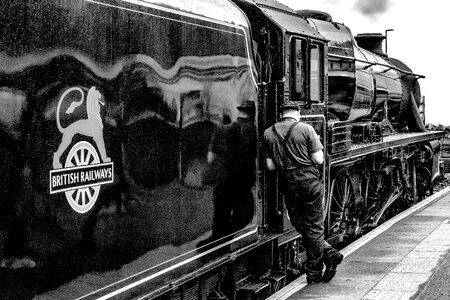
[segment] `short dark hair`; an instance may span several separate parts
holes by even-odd
[[[248,113],[252,113],[254,114],[256,109],[254,101],[246,100],[241,105],[237,106],[237,108],[239,111],[243,111]]]
[[[280,112],[283,112],[287,110],[293,110],[300,111],[300,107],[298,103],[292,101],[288,101],[284,103],[280,106]]]

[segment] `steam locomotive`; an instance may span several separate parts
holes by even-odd
[[[144,299],[261,299],[278,290],[301,273],[302,257],[301,237],[292,227],[284,207],[277,176],[265,171],[262,132],[278,119],[280,105],[287,100],[301,104],[302,120],[313,125],[325,147],[325,162],[323,167],[326,237],[333,244],[355,238],[406,206],[419,201],[429,193],[440,172],[440,147],[444,132],[426,130],[424,126],[424,104],[417,81],[424,76],[413,73],[402,61],[385,56],[380,46],[385,37],[378,34],[353,35],[348,27],[332,20],[329,14],[310,10],[295,11],[273,0],[162,1],[156,0],[57,0],[51,1],[2,1],[0,56],[0,162],[3,174],[0,178],[0,298]],[[239,119],[239,106],[245,101],[253,101],[256,107],[254,132],[249,133],[248,140],[254,139],[253,151],[245,151],[236,144],[227,144],[220,137],[223,128]],[[207,157],[216,136],[221,149],[233,148],[235,155],[208,162]],[[232,165],[233,157],[244,157],[254,163]],[[252,180],[242,179],[239,171],[243,165]]]

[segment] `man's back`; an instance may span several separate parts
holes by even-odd
[[[256,165],[255,163],[256,155],[256,127],[251,119],[239,118],[238,120],[230,124],[228,124],[217,130],[212,142],[210,150],[216,154],[221,161],[221,168],[220,181],[225,181],[230,185],[230,181],[235,182],[239,182],[243,184],[254,184],[254,177]]]
[[[265,131],[264,136],[266,143],[267,156],[273,159],[277,165],[283,169],[291,169],[300,166],[308,166],[315,165],[311,157],[313,153],[315,153],[323,149],[323,147],[313,127],[307,123],[299,122],[291,118],[284,118]],[[285,140],[287,144],[283,145]],[[287,150],[291,153],[286,153]]]

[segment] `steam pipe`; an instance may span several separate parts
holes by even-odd
[[[328,56],[331,57],[340,59],[344,60],[361,62],[362,63],[370,65],[362,69],[366,69],[371,66],[376,65],[377,65],[395,70],[405,75],[409,75],[414,76],[418,78],[425,78],[425,76],[423,75],[416,74],[396,67],[392,65],[382,64],[383,63],[372,62],[361,60],[354,58],[338,55],[329,53]]]

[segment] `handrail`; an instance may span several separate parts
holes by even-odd
[[[332,54],[329,53],[328,56],[334,58],[336,58],[344,60],[361,62],[362,63],[367,64],[369,65],[362,68],[360,69],[364,70],[374,65],[377,65],[382,67],[386,67],[387,69],[380,72],[378,73],[384,73],[392,69],[397,71],[405,75],[409,75],[414,76],[418,78],[425,78],[425,76],[423,75],[416,74],[412,72],[401,69],[392,65],[383,64],[383,63],[374,62],[366,61],[354,58],[355,57],[348,57],[340,55]]]

